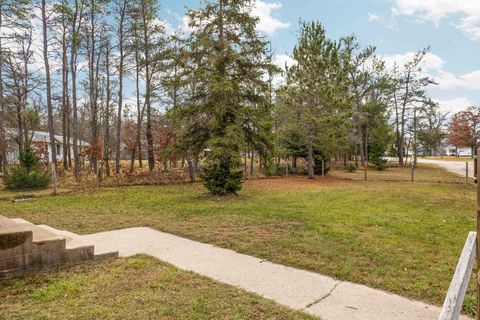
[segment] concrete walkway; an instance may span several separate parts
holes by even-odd
[[[450,172],[460,175],[463,177],[467,176],[466,175],[466,162],[458,161],[450,161],[438,160],[422,159],[418,159],[418,163],[431,164],[433,164],[441,167],[445,169]],[[474,164],[473,162],[469,162],[469,177],[473,177],[474,169]]]
[[[95,253],[118,251],[121,256],[126,257],[141,253],[149,255],[171,264],[184,270],[190,271],[262,296],[294,309],[298,309],[327,320],[436,320],[441,308],[360,285],[340,281],[318,274],[298,269],[287,267],[225,249],[164,233],[148,228],[132,228],[122,230],[79,236],[82,240],[95,245]]]

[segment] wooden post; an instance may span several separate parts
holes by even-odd
[[[470,163],[466,162],[466,184],[470,183],[469,182],[469,164]]]
[[[477,251],[477,255],[476,259],[477,267],[477,320],[480,320],[480,283],[479,279],[480,273],[479,275],[480,267],[480,250],[479,246],[480,242],[480,184],[477,180],[477,235],[476,239],[477,247],[476,245]],[[480,160],[479,162],[480,156],[480,148],[478,149],[477,150],[477,161],[475,161],[476,170],[477,176],[480,171]]]
[[[322,159],[322,177],[326,176],[325,175],[325,170],[324,159]]]
[[[411,169],[411,182],[414,182],[415,165],[415,164],[413,159],[412,158]]]
[[[158,163],[157,166],[157,185],[160,185],[160,174],[161,176],[160,171],[160,163]]]
[[[287,159],[285,163],[285,177],[288,178],[289,174],[288,159]]]
[[[57,181],[56,168],[54,163],[52,161],[51,165],[52,179],[53,194],[55,197],[58,193],[57,186]]]

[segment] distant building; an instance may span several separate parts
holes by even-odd
[[[50,142],[50,137],[49,132],[37,131],[29,131],[29,140],[34,151],[40,156],[42,161],[48,163],[52,161],[52,146]],[[7,159],[8,163],[18,163],[19,150],[18,143],[18,130],[14,129],[10,129],[6,128],[7,154]],[[63,161],[63,152],[64,148],[63,141],[63,136],[59,135],[55,135],[56,153],[57,161]],[[89,146],[89,143],[79,140],[78,145],[79,151],[88,146]],[[73,159],[73,139],[70,139],[70,145],[72,157]]]
[[[457,147],[452,145],[448,145],[445,149],[445,152],[447,156],[467,157],[471,157],[472,155],[472,148],[457,148]]]

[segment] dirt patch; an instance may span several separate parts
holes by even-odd
[[[194,233],[198,236],[209,238],[214,238],[216,242],[229,242],[233,240],[240,242],[242,246],[246,246],[259,243],[275,241],[275,239],[280,239],[296,233],[303,227],[303,223],[296,221],[266,221],[260,222],[257,220],[246,219],[238,216],[230,216],[228,220],[225,219],[212,221],[211,218],[197,216],[188,219],[182,228],[182,233],[186,233],[186,235],[190,235]]]
[[[244,190],[264,189],[271,190],[280,190],[284,191],[293,190],[298,190],[303,189],[307,187],[315,187],[324,188],[347,183],[349,182],[344,180],[334,178],[328,176],[323,178],[318,176],[316,179],[308,179],[306,176],[292,175],[287,178],[265,179],[253,180],[249,180],[245,181],[244,186]]]

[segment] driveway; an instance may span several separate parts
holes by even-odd
[[[436,160],[422,159],[418,159],[418,163],[431,164],[437,165],[447,170],[448,171],[462,176],[465,177],[466,171],[466,162],[460,161],[452,161]],[[474,164],[473,162],[469,162],[469,177],[473,177],[474,169]]]

